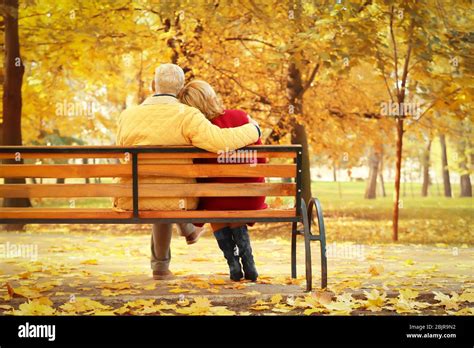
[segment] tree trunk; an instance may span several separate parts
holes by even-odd
[[[462,174],[460,177],[460,186],[461,191],[460,193],[460,197],[472,197],[472,187],[469,174]]]
[[[442,163],[442,171],[444,190],[444,196],[447,197],[451,198],[452,197],[452,193],[448,165],[447,152],[446,139],[444,134],[440,134],[439,138],[440,138],[441,149]]]
[[[4,0],[4,5],[9,9],[4,16],[4,45],[5,49],[4,70],[3,93],[3,145],[8,145],[15,146],[22,145],[21,122],[22,100],[21,92],[24,67],[20,54],[20,45],[18,31],[18,0]],[[30,199],[25,198],[5,198],[3,201],[3,206],[8,207],[31,207]],[[5,184],[25,184],[25,179],[5,178]],[[17,230],[22,229],[25,225],[19,224],[4,225],[6,230]],[[8,164],[19,164],[23,163],[20,152],[18,161],[12,160],[4,160],[3,163]]]
[[[400,116],[396,118],[397,139],[396,142],[396,162],[395,185],[395,191],[392,229],[392,237],[393,241],[398,241],[398,227],[400,203],[400,184],[402,161],[403,140],[404,128],[404,121],[405,113],[402,111]],[[398,78],[398,68],[397,64],[398,58],[395,48],[395,36],[393,30],[393,25],[394,5],[391,6],[390,27],[390,31],[394,45],[394,57],[395,73],[397,88],[397,96],[398,110],[404,110],[403,106],[407,90],[407,81],[409,69],[409,65],[412,47],[412,42],[415,25],[415,18],[413,14],[411,20],[408,37],[408,46],[404,62],[403,72],[400,81]],[[397,85],[401,81],[400,88]]]
[[[406,171],[407,170],[403,171],[403,192],[402,197],[406,197],[406,191],[407,175]]]
[[[386,192],[385,188],[383,172],[384,168],[383,153],[383,148],[382,146],[382,151],[380,155],[380,159],[379,172],[380,185],[382,197],[386,197]]]
[[[297,124],[294,125],[291,138],[292,144],[298,144],[302,145],[302,194],[301,196],[305,201],[307,205],[312,196],[311,185],[310,163],[309,158],[309,148],[306,130],[304,125]]]
[[[402,159],[403,137],[403,118],[396,118],[397,133],[396,148],[395,181],[394,203],[393,210],[392,233],[392,237],[393,241],[398,241],[398,222],[399,218],[400,198],[400,187],[401,175]]]
[[[376,192],[377,180],[380,158],[380,153],[372,146],[371,152],[369,156],[369,174],[366,187],[364,198],[369,199],[376,199]]]
[[[140,54],[140,66],[139,71],[137,75],[138,90],[137,93],[138,104],[140,104],[145,100],[147,96],[147,92],[144,88],[143,73],[143,51],[141,51]]]
[[[430,177],[429,173],[430,167],[430,153],[432,141],[433,140],[429,139],[428,142],[427,146],[423,154],[423,179],[421,195],[423,197],[427,197],[428,195],[428,191],[430,183]]]
[[[333,167],[333,182],[337,182],[337,170],[336,163],[334,160]]]
[[[291,140],[292,144],[298,144],[302,145],[302,197],[308,205],[308,203],[312,196],[311,189],[311,180],[308,139],[305,126],[297,122],[296,115],[303,115],[303,102],[302,98],[303,92],[303,85],[301,73],[294,61],[290,57],[290,62],[288,67],[287,84],[287,95],[289,103],[289,108],[290,112],[292,129],[291,134]]]
[[[460,197],[472,197],[472,187],[469,173],[468,164],[468,159],[465,153],[466,151],[466,141],[463,137],[458,143],[458,154],[460,159],[459,166],[461,172],[460,179]]]

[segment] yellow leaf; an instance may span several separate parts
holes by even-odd
[[[344,302],[334,302],[332,303],[324,306],[324,307],[332,312],[331,314],[340,315],[348,315],[352,312],[353,308],[352,304]]]
[[[116,314],[114,310],[97,310],[92,313],[92,315],[97,316],[115,316]]]
[[[24,272],[20,274],[19,273],[19,278],[22,279],[28,279],[30,278],[32,273],[30,272]]]
[[[77,297],[72,301],[70,301],[59,307],[66,312],[71,314],[88,312],[92,311],[92,313],[96,311],[103,310],[108,310],[112,308],[101,303],[85,297]]]
[[[210,307],[211,305],[211,303],[208,298],[204,297],[196,297],[194,298],[195,304],[196,306],[203,307]]]
[[[130,289],[131,287],[132,286],[128,283],[126,282],[123,282],[119,283],[103,284],[97,287],[100,287],[98,288],[110,289],[119,290]]]
[[[156,288],[156,283],[151,283],[151,284],[143,286],[142,289],[147,290],[155,290]]]
[[[405,298],[401,297],[396,300],[394,307],[395,311],[400,314],[411,313],[419,313],[419,311],[415,309],[415,308],[412,302]]]
[[[101,295],[106,297],[110,297],[123,295],[127,295],[136,294],[141,293],[139,292],[141,291],[128,289],[124,290],[116,290],[104,289],[101,291]]]
[[[177,302],[178,305],[183,306],[188,306],[190,302],[188,299],[186,299],[182,298],[184,299],[179,299]]]
[[[415,299],[417,298],[419,294],[417,291],[410,289],[404,289],[399,291],[400,295],[400,297],[402,297],[406,299]]]
[[[278,294],[276,294],[272,296],[270,300],[271,304],[277,304],[281,302],[282,300],[282,295]]]
[[[354,290],[356,289],[360,289],[360,288],[362,284],[360,281],[356,280],[348,280],[341,282],[331,288],[337,293],[345,289],[350,289]]]
[[[177,313],[189,315],[212,315],[211,306],[211,302],[205,297],[195,297],[194,299],[194,303],[191,304],[191,306],[178,308],[176,310]]]
[[[13,288],[9,283],[6,283],[7,291],[11,298],[16,297],[20,297],[27,298],[29,299],[42,297],[42,296],[39,291],[35,289],[31,289],[25,286],[21,286],[17,288]]]
[[[303,313],[305,315],[311,315],[315,313],[320,313],[325,312],[325,309],[323,308],[308,308],[310,309],[306,309]]]
[[[50,281],[47,281],[35,284],[35,289],[37,289],[39,291],[48,291],[54,288],[59,285],[61,285],[62,282],[58,280],[54,280]]]
[[[176,310],[176,305],[170,304],[164,301],[161,301],[160,304],[153,306],[155,309],[162,310]]]
[[[95,259],[88,259],[90,260],[85,260],[81,262],[81,264],[88,265],[98,265],[98,261]]]
[[[37,299],[38,303],[49,306],[52,306],[53,304],[53,302],[47,297],[42,297]]]
[[[56,311],[54,308],[52,308],[50,304],[45,304],[44,300],[40,301],[39,299],[36,299],[29,301],[26,303],[24,303],[19,306],[19,310],[14,310],[13,314],[16,315],[54,315]]]
[[[454,292],[451,292],[451,296],[441,293],[442,292],[432,291],[435,295],[434,299],[439,301],[441,302],[437,305],[444,306],[446,310],[453,309],[457,310],[459,307],[458,300],[459,302],[459,295]]]
[[[383,265],[371,265],[369,268],[369,272],[372,276],[376,276],[381,274],[384,270],[384,269]]]
[[[455,312],[451,311],[448,311],[448,314],[451,315],[458,315],[467,316],[465,315],[473,316],[474,314],[474,308],[470,307],[466,307],[460,310]]]
[[[465,290],[459,297],[460,302],[466,302],[473,303],[474,301],[474,291],[470,292],[467,291],[469,290]]]
[[[385,304],[386,298],[386,294],[384,293],[381,294],[377,289],[373,289],[370,293],[366,291],[364,291],[364,293],[367,299],[365,306],[367,309],[373,312],[381,311],[384,304]]]
[[[261,295],[263,293],[254,290],[253,291],[249,291],[245,293],[246,295],[255,296]]]
[[[260,311],[267,310],[271,308],[267,305],[255,305],[257,306],[253,305],[255,306],[250,307],[251,310]]]
[[[223,279],[215,278],[211,278],[210,280],[209,278],[209,283],[215,285],[221,285],[226,284],[226,281]]]
[[[192,291],[189,289],[185,289],[179,287],[169,290],[170,293],[188,293]]]
[[[224,306],[215,306],[217,307],[212,307],[211,310],[212,315],[231,316],[237,314],[233,311],[229,310]]]

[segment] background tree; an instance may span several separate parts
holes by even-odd
[[[24,72],[24,65],[20,53],[20,43],[18,31],[18,0],[4,0],[1,8],[4,21],[4,43],[5,51],[3,81],[3,95],[2,132],[2,145],[22,145],[22,128],[21,124],[22,108],[22,96],[21,92]],[[7,207],[26,207],[30,206],[30,201],[26,198],[4,198],[3,205]],[[25,183],[25,179],[5,178],[5,183],[14,184],[18,184]],[[4,163],[13,164],[23,163],[20,152],[18,159],[4,161]],[[21,229],[22,225],[6,225],[5,228],[10,230]]]

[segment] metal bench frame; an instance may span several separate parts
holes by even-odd
[[[30,153],[69,154],[104,154],[129,153],[131,158],[132,172],[132,184],[133,218],[119,218],[96,219],[82,218],[73,218],[69,219],[53,218],[6,218],[0,219],[0,224],[26,224],[30,223],[45,224],[49,223],[84,224],[94,223],[103,224],[142,224],[192,222],[196,223],[217,222],[247,222],[250,218],[224,218],[220,217],[212,218],[143,218],[139,216],[139,192],[138,155],[145,153],[206,153],[206,151],[198,148],[188,146],[178,147],[139,146],[133,147],[97,146],[46,147],[0,146],[0,154]],[[296,206],[296,217],[253,217],[251,221],[260,222],[292,222],[291,251],[291,278],[297,278],[296,251],[297,235],[304,235],[305,253],[306,283],[306,290],[311,291],[312,283],[311,241],[320,241],[321,259],[321,288],[327,288],[326,234],[321,204],[317,198],[311,198],[307,205],[302,196],[302,149],[300,145],[281,146],[261,145],[247,147],[242,150],[248,150],[266,152],[296,152],[296,194],[295,198]],[[313,210],[316,214],[317,224],[319,234],[315,235],[311,232],[312,225],[316,225],[316,221],[313,217]],[[302,223],[302,229],[298,229],[298,223]]]

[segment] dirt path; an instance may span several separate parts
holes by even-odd
[[[253,245],[258,269],[261,276],[258,283],[234,283],[227,279],[226,264],[213,238],[207,235],[195,245],[187,246],[181,237],[175,236],[172,243],[172,269],[177,279],[165,282],[152,281],[149,267],[149,236],[145,234],[123,235],[55,232],[4,233],[0,235],[0,279],[2,286],[0,293],[0,311],[4,314],[25,314],[24,310],[34,310],[34,304],[41,304],[53,309],[58,314],[68,311],[72,314],[140,314],[140,311],[126,311],[124,304],[145,300],[150,302],[138,303],[140,310],[163,301],[179,309],[190,308],[197,298],[205,298],[209,308],[225,306],[226,310],[211,310],[208,314],[311,314],[375,314],[404,313],[405,299],[409,300],[405,313],[427,313],[436,314],[449,313],[472,314],[473,281],[474,249],[463,246],[433,245],[362,245],[347,243],[328,244],[329,270],[329,283],[327,291],[319,290],[319,244],[313,245],[314,283],[315,290],[311,295],[304,292],[303,244],[298,244],[298,269],[300,277],[296,280],[290,279],[290,242],[280,238],[254,240]],[[83,311],[60,306],[70,303],[77,303],[76,298],[83,298],[103,304],[106,308],[95,305]],[[146,314],[203,314],[198,311],[180,312],[171,308],[159,308]],[[433,291],[442,293],[448,299],[436,295]],[[410,293],[401,298],[400,291]],[[37,315],[48,309],[41,307]],[[16,257],[19,249],[23,257]],[[377,306],[371,306],[370,297]],[[119,313],[113,312],[120,308],[124,309]],[[31,305],[20,307],[24,302]]]

